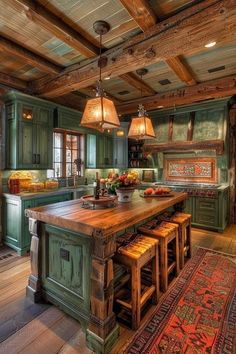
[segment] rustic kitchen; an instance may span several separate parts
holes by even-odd
[[[75,0],[69,1],[43,0],[1,0],[0,24],[0,189],[1,193],[0,238],[0,353],[68,353],[214,353],[234,353],[236,345],[235,303],[236,293],[236,210],[235,206],[236,100],[236,0],[169,1],[125,0]]]

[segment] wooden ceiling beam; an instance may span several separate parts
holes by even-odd
[[[193,86],[189,86],[184,88],[166,92],[160,93],[153,96],[143,98],[142,103],[147,111],[155,110],[161,108],[168,108],[176,106],[191,104],[209,99],[212,99],[230,96],[236,94],[236,75],[228,77],[197,84]],[[137,110],[137,106],[140,101],[141,100],[137,99],[129,103],[117,105],[117,109],[120,114],[126,114],[135,112]]]
[[[193,76],[181,57],[177,56],[178,57],[172,57],[168,59],[165,61],[168,65],[174,72],[181,81],[185,82],[188,86],[196,85],[196,81],[193,77]]]
[[[102,70],[102,77],[108,76],[115,77],[138,69],[181,54],[193,54],[201,51],[207,41],[215,40],[219,43],[227,43],[236,39],[236,13],[235,0],[206,0],[185,10],[169,19],[153,26],[152,28],[119,46],[110,49],[106,52],[107,64]],[[39,79],[35,84],[35,92],[43,97],[53,97],[62,95],[73,90],[86,87],[94,83],[99,75],[98,58],[94,58],[77,69],[60,74],[56,79],[50,79],[41,85]]]
[[[26,14],[30,20],[36,23],[41,27],[42,27],[73,48],[86,57],[92,57],[99,54],[99,48],[92,43],[77,31],[67,24],[54,14],[44,7],[38,3],[32,0],[16,0],[20,3],[26,7]]]
[[[142,90],[142,94],[145,95],[154,95],[156,92],[147,84],[141,79],[136,76],[135,74],[131,73],[126,73],[119,76],[119,77],[125,81],[130,85],[135,88],[141,92]]]
[[[144,32],[151,27],[156,24],[156,20],[157,20],[156,16],[154,12],[146,0],[134,0],[130,1],[124,0],[120,0],[120,1],[124,7],[129,13],[131,16],[136,22],[141,29]]]
[[[26,64],[30,64],[34,67],[36,67],[44,72],[45,72],[57,74],[63,69],[61,67],[53,63],[41,56],[29,50],[18,44],[7,38],[6,38],[0,34],[0,48],[14,56],[21,58]]]
[[[84,99],[75,94],[71,93],[63,96],[51,98],[50,101],[52,101],[59,104],[75,109],[81,112],[82,110],[83,112],[86,103],[86,99]]]
[[[27,90],[27,82],[9,75],[4,73],[0,72],[0,84],[9,89],[18,89],[18,90],[26,92]]]

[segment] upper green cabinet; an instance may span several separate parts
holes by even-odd
[[[114,137],[113,144],[113,164],[114,168],[127,168],[128,166],[128,137],[127,139],[128,133],[128,127],[129,123],[127,122],[122,122],[120,128],[116,129],[113,130],[113,139]]]
[[[58,128],[66,130],[78,131],[80,133],[86,133],[87,131],[88,130],[80,126],[81,116],[82,118],[82,114],[81,112],[65,107],[59,106],[55,109],[54,114],[54,128]]]
[[[4,97],[6,117],[6,168],[13,169],[43,169],[52,168],[53,128],[53,112],[54,106],[48,102],[25,95],[16,93],[10,93]]]
[[[113,138],[111,135],[101,134],[87,134],[87,142],[86,146],[87,150],[86,167],[89,168],[107,168],[112,167],[113,163]]]

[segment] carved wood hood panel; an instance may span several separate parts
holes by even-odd
[[[202,183],[217,183],[217,177],[216,158],[211,158],[203,157],[201,158],[169,159],[165,159],[164,166],[164,179],[167,181],[180,181]]]

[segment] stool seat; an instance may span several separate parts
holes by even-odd
[[[141,313],[141,309],[148,299],[152,298],[153,302],[156,303],[159,296],[158,257],[158,240],[138,234],[129,235],[132,233],[127,233],[127,239],[125,235],[118,239],[118,245],[121,244],[113,258],[116,263],[129,267],[131,271],[131,297],[129,300],[125,300],[115,297],[115,302],[131,311],[132,315],[132,328],[137,329],[140,323]],[[152,266],[151,285],[145,284],[142,292],[141,275],[141,271],[142,267],[151,262]],[[125,239],[132,240],[128,243]]]
[[[174,269],[177,276],[179,273],[179,253],[178,230],[178,225],[170,222],[162,221],[159,223],[157,219],[148,222],[140,227],[139,227],[137,231],[147,236],[155,238],[159,241],[160,253],[160,272],[161,288],[163,292],[167,291],[169,275]],[[170,257],[170,253],[173,255],[172,260]],[[173,249],[171,248],[173,245]]]
[[[165,212],[158,217],[159,219],[157,220],[162,220],[169,221],[178,225],[179,227],[179,245],[180,253],[179,251],[180,261],[180,268],[182,269],[184,265],[185,261],[185,256],[186,254],[187,258],[191,258],[192,249],[191,244],[191,214],[179,212],[172,213],[168,212]]]

